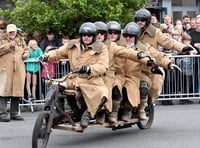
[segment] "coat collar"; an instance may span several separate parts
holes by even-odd
[[[91,50],[95,53],[100,53],[103,47],[103,43],[98,41],[97,41],[92,44],[86,47],[86,49],[93,49]],[[76,46],[80,43],[80,39],[72,39],[74,40],[70,40],[68,44],[68,49],[71,49]]]
[[[142,35],[143,36],[146,32],[150,37],[154,37],[156,32],[156,27],[154,27],[151,23],[145,30]]]
[[[89,49],[90,48],[96,53],[100,53],[103,47],[103,43],[99,41],[97,41],[87,47]]]

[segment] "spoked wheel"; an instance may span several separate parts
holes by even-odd
[[[48,142],[49,136],[50,133],[47,132],[47,128],[49,116],[49,113],[47,112],[43,112],[41,113],[40,113],[36,120],[33,131],[32,138],[32,148],[46,148]]]
[[[145,108],[146,115],[148,119],[143,121],[139,121],[137,124],[138,128],[143,129],[149,129],[151,126],[153,122],[154,118],[154,106],[150,99],[148,99],[147,104],[147,106]]]

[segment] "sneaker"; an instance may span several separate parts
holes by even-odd
[[[23,121],[24,119],[24,118],[18,115],[14,116],[12,116],[11,115],[10,120]]]
[[[9,122],[11,120],[9,119],[7,114],[2,114],[0,117],[0,122]]]

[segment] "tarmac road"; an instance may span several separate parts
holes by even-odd
[[[167,106],[155,105],[155,115],[153,124],[151,128],[147,130],[141,130],[134,126],[131,128],[114,131],[110,129],[103,128],[101,129],[87,130],[83,133],[76,133],[58,130],[53,130],[48,143],[48,148],[190,148],[200,148],[200,104],[194,104],[192,105],[175,105]],[[8,123],[0,123],[0,148],[31,148],[31,142],[33,126],[37,116],[40,112],[23,112],[22,115],[25,119],[25,121],[12,121]]]

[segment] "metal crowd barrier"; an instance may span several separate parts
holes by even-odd
[[[170,71],[166,71],[166,75],[161,95],[160,96],[157,100],[168,100],[195,99],[200,99],[200,77],[199,79],[200,71],[200,55],[176,55],[178,56],[173,56],[170,58],[174,58],[175,64],[176,64],[182,69],[182,73],[176,70]],[[30,106],[31,108],[32,113],[34,110],[33,106],[39,105],[43,105],[45,101],[45,97],[44,95],[48,89],[48,87],[46,84],[44,88],[42,86],[43,84],[41,76],[42,76],[41,68],[40,68],[38,73],[37,74],[38,82],[37,80],[36,94],[36,98],[32,100],[30,100],[25,96],[20,104],[20,108],[22,106]],[[65,75],[70,71],[70,67],[68,59],[65,59],[61,60],[55,64],[55,74],[54,78],[59,78]],[[30,62],[35,63],[39,62],[36,60],[30,60],[32,61],[25,62],[25,64],[29,64]],[[25,93],[26,95],[26,83],[25,85]],[[42,93],[41,89],[45,89],[43,93]]]
[[[26,76],[26,81],[24,85],[24,97],[19,105],[19,115],[21,112],[21,107],[24,106],[30,106],[32,112],[34,112],[34,106],[40,106],[44,105],[45,99],[45,95],[48,89],[48,85],[45,83],[47,79],[46,78],[42,78],[42,76],[44,76],[42,69],[42,67],[40,63],[39,62],[40,66],[39,71],[32,74],[35,74],[37,78],[35,92],[35,98],[29,98],[28,95],[27,87],[26,86],[27,78]],[[57,62],[51,62],[50,67],[49,65],[50,70],[49,72],[52,77],[56,78],[60,78],[67,74],[70,70],[69,60],[67,59],[63,59]],[[32,59],[34,60],[25,61],[25,64],[28,66],[30,63],[33,64],[33,69],[35,68],[33,63],[38,63],[38,60],[36,60]],[[32,82],[32,79],[31,82],[32,83],[36,83],[34,82],[36,81]],[[30,88],[32,88],[32,84],[30,86]],[[26,72],[27,74],[27,69]]]
[[[173,56],[170,58],[174,58],[174,62],[182,69],[182,72],[180,72],[176,70],[170,71],[166,71],[166,75],[164,83],[162,90],[162,92],[158,100],[172,100],[191,99],[200,99],[200,77],[199,79],[200,73],[200,55],[176,55],[178,56]]]

